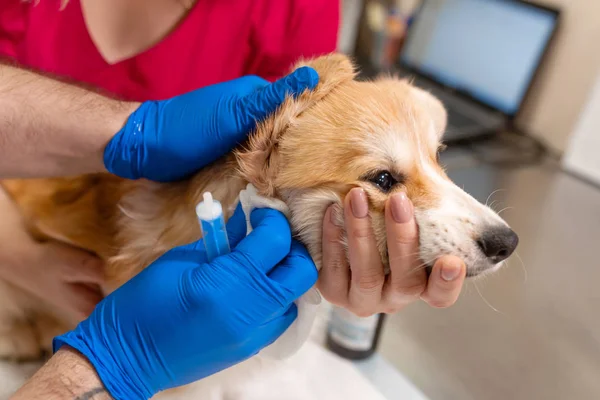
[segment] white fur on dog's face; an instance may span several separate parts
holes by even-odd
[[[386,202],[393,193],[404,190],[413,203],[416,221],[419,227],[420,257],[425,264],[431,266],[436,259],[443,255],[456,255],[465,261],[468,277],[501,267],[503,256],[485,256],[481,238],[504,240],[506,235],[514,235],[506,223],[491,209],[481,204],[450,181],[438,163],[437,153],[446,123],[446,113],[440,102],[428,93],[414,87],[405,81],[387,79],[373,82],[349,82],[294,120],[280,142],[278,152],[278,175],[275,186],[280,197],[290,206],[292,226],[320,267],[322,248],[322,221],[326,208],[333,203],[342,206],[344,197],[352,187],[363,187],[369,200],[369,214],[384,266],[388,266],[384,210]],[[388,171],[399,181],[387,192],[376,186],[369,178],[379,172]],[[343,212],[334,212],[335,223],[343,228]],[[509,240],[505,253],[510,254],[514,248]],[[340,241],[347,243],[345,236]]]
[[[496,270],[501,267],[504,261],[494,262],[484,254],[477,242],[487,230],[508,228],[508,224],[491,209],[483,205],[453,183],[446,177],[441,175],[438,170],[425,161],[422,168],[431,180],[439,187],[437,189],[441,196],[439,203],[433,208],[415,208],[415,218],[419,227],[420,251],[420,258],[428,265],[432,265],[434,261],[442,255],[448,254],[460,257],[465,263],[467,267],[467,276],[475,276],[483,272]]]
[[[494,231],[512,232],[505,221],[489,207],[485,206],[450,181],[432,158],[427,156],[431,148],[440,146],[440,136],[437,132],[432,121],[428,132],[424,135],[417,135],[418,147],[420,151],[416,152],[421,171],[433,184],[440,200],[432,207],[415,207],[415,218],[419,227],[420,251],[420,259],[429,266],[442,255],[454,255],[460,257],[465,263],[467,267],[467,276],[475,276],[484,272],[493,271],[501,267],[504,261],[497,262],[484,254],[482,247],[478,242],[487,232]],[[419,97],[424,96],[423,92],[417,90]],[[512,252],[514,248],[506,251]]]

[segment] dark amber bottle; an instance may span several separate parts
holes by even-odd
[[[362,360],[368,358],[376,352],[385,318],[385,314],[377,314],[370,317],[362,318],[356,316],[345,309],[333,306],[331,316],[328,326],[326,344],[330,350],[342,357],[353,360]]]

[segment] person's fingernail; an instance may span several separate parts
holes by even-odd
[[[391,211],[393,219],[398,223],[406,223],[412,220],[413,216],[413,212],[412,205],[405,192],[400,192],[391,196],[390,202],[391,204]]]
[[[452,281],[456,279],[460,275],[461,271],[461,264],[451,263],[443,266],[441,270],[441,277],[446,281]]]
[[[350,202],[353,215],[357,218],[365,218],[368,214],[368,204],[367,200],[366,195],[363,189],[357,188],[353,188],[350,193],[351,197],[350,198]]]

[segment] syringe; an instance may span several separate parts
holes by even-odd
[[[213,198],[210,192],[203,193],[203,201],[198,204],[196,208],[196,213],[200,224],[208,261],[212,261],[216,257],[229,253],[230,249],[221,203]]]

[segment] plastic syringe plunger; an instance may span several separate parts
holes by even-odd
[[[196,208],[196,213],[199,220],[208,261],[212,261],[216,257],[229,253],[230,249],[221,203],[213,198],[210,192],[203,193],[203,201],[198,204]]]

